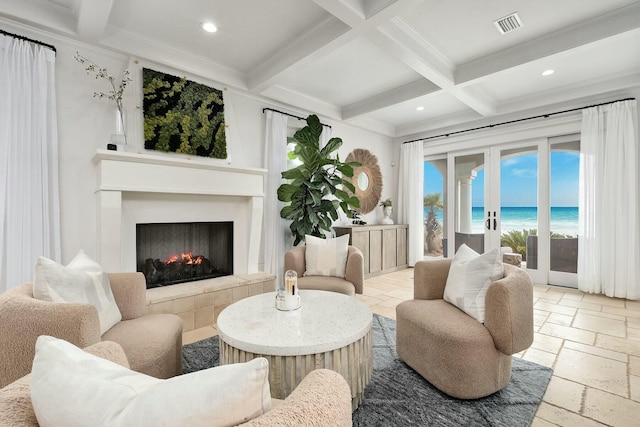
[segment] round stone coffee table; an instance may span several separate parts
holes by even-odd
[[[353,297],[326,291],[300,290],[301,307],[294,311],[280,311],[275,308],[275,292],[262,294],[243,299],[225,308],[220,314],[217,321],[220,343],[220,364],[245,362],[257,357],[265,357],[269,362],[269,379],[272,397],[282,399],[286,398],[310,371],[324,367],[340,373],[350,385],[352,397],[352,409],[356,408],[362,401],[365,387],[372,375],[372,313],[367,305]]]

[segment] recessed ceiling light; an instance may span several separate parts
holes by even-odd
[[[423,106],[420,106],[416,107],[417,112],[418,111],[420,111],[424,110],[424,107]]]
[[[217,27],[212,23],[210,22],[204,22],[201,24],[201,28],[205,31],[211,33],[213,33],[217,31]]]
[[[544,76],[547,76],[552,75],[555,71],[552,69],[548,69],[541,73],[543,77]]]

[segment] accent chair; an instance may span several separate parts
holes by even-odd
[[[245,427],[276,426],[291,427],[305,425],[321,425],[343,427],[352,426],[351,409],[351,391],[346,381],[339,373],[326,369],[317,369],[308,374],[290,395],[284,400],[272,399],[272,409],[256,418],[240,425]],[[16,427],[38,427],[38,422],[32,404],[30,391],[31,373],[0,389],[0,425]],[[113,342],[102,341],[83,350],[87,352],[119,364],[125,367],[130,367],[127,358],[121,346]]]
[[[35,299],[31,282],[11,289],[0,295],[0,388],[31,372],[37,338],[41,335],[48,335],[65,340],[81,348],[103,341],[112,341],[122,345],[131,369],[158,378],[169,378],[182,373],[182,336],[183,326],[181,318],[173,314],[147,314],[145,277],[140,273],[112,273],[108,275],[115,301],[123,318],[101,336],[98,313],[94,305],[75,303],[57,303]]]
[[[533,284],[527,273],[519,268],[504,264],[504,277],[490,285],[486,294],[484,325],[443,299],[444,291],[452,259],[417,262],[414,269],[414,299],[401,303],[396,307],[397,323],[397,353],[400,358],[439,390],[451,396],[462,399],[475,399],[489,395],[503,388],[509,383],[511,375],[511,355],[528,348],[533,343]]]
[[[305,256],[306,250],[306,246],[300,246],[292,249],[285,253],[284,270],[295,270],[298,276],[298,287],[302,290],[306,289],[332,291],[352,296],[363,293],[364,279],[364,260],[362,252],[357,248],[353,246],[348,246],[345,277],[315,276],[304,276],[306,268],[306,261]]]

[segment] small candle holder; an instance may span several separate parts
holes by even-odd
[[[288,270],[285,274],[284,281],[278,285],[278,288],[276,292],[276,298],[275,305],[278,310],[285,311],[291,311],[300,308],[300,298],[298,293],[297,278],[297,273],[292,270]]]

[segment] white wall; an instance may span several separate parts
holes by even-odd
[[[399,148],[390,142],[389,138],[370,132],[366,132],[346,126],[340,123],[336,123],[326,122],[332,125],[332,136],[343,138],[343,145],[338,152],[341,160],[344,160],[351,151],[357,148],[366,149],[376,155],[383,178],[383,187],[381,195],[381,200],[385,200],[390,197],[396,203]],[[361,216],[368,224],[375,224],[380,223],[384,215],[381,207],[378,207],[371,212]],[[396,222],[396,216],[395,211],[391,218]]]
[[[55,45],[57,49],[56,68],[56,83],[58,115],[59,141],[62,260],[65,264],[82,248],[91,256],[96,256],[96,169],[91,160],[97,149],[105,149],[113,127],[115,102],[91,97],[94,91],[108,91],[110,87],[105,80],[96,80],[93,75],[86,75],[83,65],[74,60],[75,51],[108,70],[111,75],[120,76],[125,69],[131,70],[134,81],[125,91],[124,103],[127,110],[128,151],[142,151],[141,70],[143,66],[189,78],[219,89],[224,90],[227,144],[229,160],[209,160],[215,163],[230,164],[241,167],[264,167],[264,106],[287,111],[285,107],[263,98],[237,90],[225,88],[224,82],[217,82],[215,74],[206,78],[191,75],[184,70],[175,70],[159,64],[147,63],[122,55],[25,27],[13,28],[9,25],[4,29]],[[343,160],[353,148],[366,148],[378,157],[384,178],[383,200],[389,197],[395,200],[397,167],[391,166],[398,158],[397,148],[389,138],[355,128],[341,122],[327,121],[321,117],[324,122],[333,126],[333,136],[341,137],[345,143],[339,152]],[[383,217],[379,207],[364,219],[373,224]],[[291,111],[299,115],[305,115],[309,112]]]

